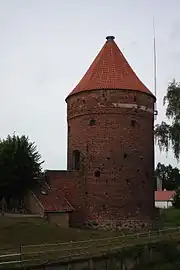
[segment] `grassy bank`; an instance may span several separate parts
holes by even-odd
[[[161,217],[165,227],[180,227],[180,209],[171,208],[167,209],[161,210]]]
[[[93,230],[95,231],[89,230],[85,230],[70,228],[62,228],[56,225],[50,224],[41,218],[12,218],[0,216],[0,249],[4,248],[8,248],[19,247],[19,245],[44,244],[42,243],[55,243],[71,241],[82,240],[112,236],[117,235],[117,233],[113,232],[108,232]]]
[[[45,243],[55,243],[73,241],[85,240],[97,238],[108,237],[120,235],[120,232],[115,232],[107,231],[109,232],[94,230],[86,230],[70,228],[62,228],[56,225],[50,224],[48,222],[41,218],[36,217],[32,218],[22,217],[17,217],[9,218],[11,217],[0,216],[0,249],[5,248],[14,247],[18,247],[21,245],[42,244]],[[180,227],[180,210],[171,208],[167,210],[162,210],[161,216],[165,228]]]
[[[169,241],[169,239],[174,240],[180,239],[180,230],[163,231],[134,235],[133,234],[118,238],[108,238],[106,237],[121,236],[120,232],[109,232],[94,230],[87,230],[68,228],[62,228],[52,224],[48,224],[44,219],[38,218],[29,218],[19,217],[13,218],[1,216],[0,219],[0,227],[1,231],[0,238],[0,254],[11,253],[22,251],[21,259],[26,260],[31,260],[30,264],[39,263],[50,261],[69,260],[68,256],[76,258],[89,256],[90,253],[93,256],[98,256],[101,254],[106,254],[110,252],[115,252],[121,249],[132,248],[138,245],[143,246],[149,243],[158,243],[165,240]],[[172,210],[162,213],[162,217],[165,223],[170,225],[168,227],[176,227],[178,223],[174,222],[180,213],[171,209]],[[30,247],[27,245],[50,244],[60,243],[61,242],[68,242],[68,243],[57,245],[48,245],[39,247]],[[10,255],[12,261],[18,258],[15,254]],[[91,239],[96,241],[78,242],[79,241],[90,240]],[[0,262],[5,262],[4,258],[2,256]],[[14,264],[12,268],[9,264],[7,269],[13,269]],[[22,245],[27,246],[20,249],[21,244]],[[4,251],[6,247],[8,251]],[[100,242],[99,238],[103,239]]]
[[[156,263],[153,263],[146,266],[143,266],[143,268],[139,268],[139,270],[179,270],[179,263],[158,263],[160,264]]]

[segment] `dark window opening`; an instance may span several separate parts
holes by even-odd
[[[80,151],[76,150],[74,150],[73,153],[73,169],[78,170],[80,169]]]
[[[126,182],[129,183],[129,179],[126,179]]]
[[[106,183],[108,183],[108,180],[106,180]]]
[[[143,206],[141,205],[143,204],[139,203],[137,204],[138,208],[141,208]]]
[[[127,157],[127,153],[124,153],[124,159],[128,158]]]
[[[141,171],[139,170],[141,169],[137,168],[137,172]]]
[[[107,157],[107,160],[110,160],[110,157]]]
[[[134,128],[136,124],[136,120],[131,120],[131,124]]]
[[[89,125],[92,126],[96,124],[96,120],[95,119],[91,119],[90,121],[89,119]]]
[[[100,171],[95,171],[95,177],[100,177]]]
[[[134,96],[134,100],[136,103],[137,98],[136,100],[136,96]]]
[[[103,210],[105,210],[106,206],[105,208],[105,204],[102,205]]]
[[[140,159],[143,160],[143,156],[140,156]]]
[[[89,192],[85,192],[86,196],[88,193]]]

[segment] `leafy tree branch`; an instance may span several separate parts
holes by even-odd
[[[179,83],[174,80],[168,85],[167,92],[167,93],[164,97],[163,105],[166,106],[166,114],[167,118],[171,121],[171,124],[167,124],[164,120],[161,124],[157,124],[155,127],[154,135],[155,133],[155,139],[161,151],[165,150],[167,152],[171,146],[174,153],[175,158],[179,161],[180,153],[180,83]]]

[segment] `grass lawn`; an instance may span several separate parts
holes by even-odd
[[[94,230],[87,230],[68,228],[64,228],[51,224],[41,218],[21,218],[17,217],[12,218],[0,216],[0,254],[12,253],[20,251],[20,245],[45,244],[53,244],[63,242],[97,239],[107,237],[120,236],[122,233],[107,231],[109,232]],[[87,243],[71,243],[54,246],[49,248],[49,246],[44,247],[23,247],[22,251],[23,253],[23,260],[31,259],[31,261],[35,259],[37,263],[41,263],[47,260],[54,261],[58,260],[64,256],[67,258],[67,256],[87,256],[86,252],[90,252],[91,254],[101,252],[107,252],[114,249],[118,250],[122,246],[126,247],[133,245],[146,244],[150,241],[157,242],[165,239],[169,239],[169,235],[164,234],[160,235],[156,232],[152,232],[153,238],[149,238],[149,234],[142,236],[138,235],[138,237],[132,234],[122,238],[111,238],[110,242],[106,239],[99,241],[91,241]],[[176,227],[180,225],[180,210],[172,209],[164,210],[162,216],[165,223],[169,225],[165,227]],[[5,257],[0,258],[0,262],[17,260],[19,258],[11,254],[11,258],[6,259]],[[173,235],[173,239],[177,239],[180,238],[180,231]],[[15,269],[15,264],[9,265],[9,263],[5,269]],[[45,251],[45,255],[41,254],[41,250]],[[86,255],[82,255],[84,251]],[[35,262],[29,262],[30,264]]]
[[[117,235],[119,233],[93,230],[85,230],[70,228],[62,228],[56,225],[50,224],[41,218],[23,218],[15,217],[11,218],[0,216],[0,249],[7,248],[19,248],[20,245],[43,244],[46,243],[55,243],[79,240],[86,240],[95,238],[99,238]]]
[[[167,209],[161,210],[162,211],[161,213],[161,217],[165,227],[167,228],[170,227],[180,227],[180,209],[171,208]]]
[[[56,225],[50,224],[45,220],[37,217],[33,218],[25,217],[14,217],[12,218],[4,216],[0,216],[0,249],[7,248],[19,248],[20,245],[43,244],[46,243],[55,243],[72,241],[85,240],[97,238],[108,237],[120,235],[121,234],[117,232],[92,230],[88,229],[86,230],[70,228],[63,228]],[[169,208],[162,211],[161,217],[166,228],[171,227],[176,227],[180,226],[180,209]]]
[[[20,252],[27,252],[34,251],[34,248],[28,247],[23,247],[20,250],[20,246],[44,244],[52,244],[64,242],[87,240],[122,235],[122,233],[107,231],[109,232],[88,229],[86,230],[71,228],[63,228],[54,224],[50,224],[45,220],[41,218],[14,217],[12,218],[4,216],[0,216],[0,256],[6,254],[12,254],[12,256],[8,257],[0,257],[0,269],[2,269],[1,263],[6,261],[10,261],[19,260],[19,257],[13,254]],[[38,260],[42,258],[37,251],[46,249],[46,247],[37,247],[35,254],[21,257],[24,259],[29,259],[35,256]],[[17,264],[9,264],[5,266],[3,264],[4,269],[14,269],[19,266],[18,262]],[[50,257],[58,257],[59,252],[54,252],[51,254],[50,252]],[[71,247],[71,243],[69,247],[65,244],[66,249]],[[69,251],[65,251],[66,255],[70,252]],[[42,259],[44,260],[44,254]],[[62,249],[64,246],[60,247]],[[59,247],[57,245],[57,250]]]
[[[50,224],[45,220],[37,217],[33,218],[25,217],[14,217],[12,218],[4,216],[0,216],[0,249],[5,248],[17,248],[21,245],[41,244],[48,243],[55,243],[72,241],[85,240],[97,238],[108,237],[120,235],[121,234],[117,232],[92,230],[88,229],[86,230],[70,228],[63,228],[56,225]],[[162,211],[161,217],[163,221],[165,227],[176,227],[180,226],[180,209],[169,208]]]

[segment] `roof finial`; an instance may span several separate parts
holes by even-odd
[[[112,40],[116,39],[115,38],[114,36],[108,36],[106,37],[107,41]]]

